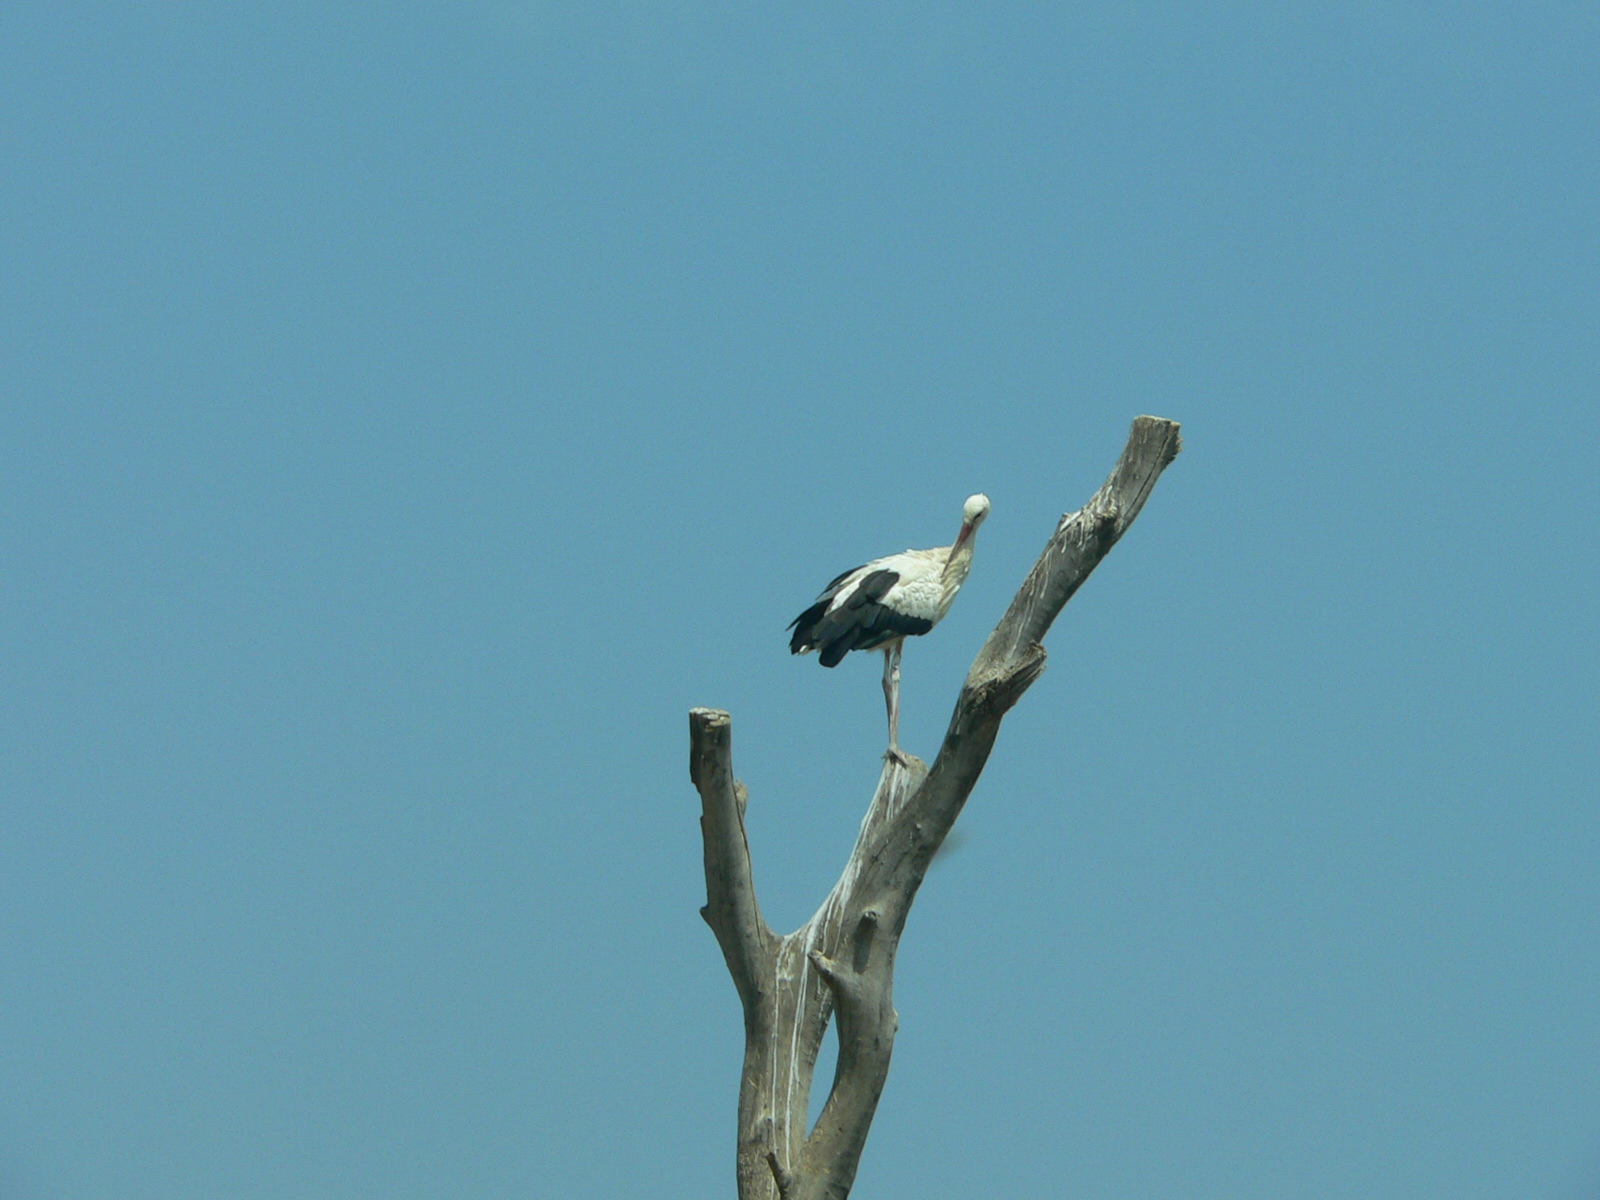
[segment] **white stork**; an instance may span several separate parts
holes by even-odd
[[[826,587],[814,603],[792,622],[791,654],[819,651],[822,666],[832,668],[851,650],[883,649],[885,657],[883,684],[889,723],[889,755],[904,762],[898,743],[900,659],[904,637],[928,633],[948,612],[971,567],[976,531],[991,509],[987,496],[978,493],[965,500],[961,530],[952,546],[910,551],[880,558],[841,574]]]

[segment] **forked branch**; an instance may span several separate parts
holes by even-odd
[[[708,904],[702,911],[717,937],[745,1009],[746,1047],[739,1107],[737,1170],[740,1200],[843,1200],[848,1195],[888,1071],[897,1022],[892,1003],[893,968],[901,931],[927,870],[985,766],[1003,718],[1044,670],[1043,638],[1062,608],[1136,518],[1156,481],[1180,450],[1179,426],[1162,418],[1138,417],[1116,468],[1083,509],[1065,515],[968,673],[934,766],[888,758],[856,846],[838,882],[811,921],[785,938],[774,934],[763,921],[756,898],[743,819],[744,792],[733,776],[729,714],[704,708],[691,711],[691,776],[701,796]],[[836,1012],[839,1022],[839,1053],[833,1086],[814,1129],[804,1129],[813,1071],[828,1021]]]

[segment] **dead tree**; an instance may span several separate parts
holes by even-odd
[[[889,1067],[898,1020],[891,999],[895,956],[907,915],[931,861],[945,839],[984,767],[1004,715],[1042,672],[1046,657],[1041,640],[1065,604],[1137,516],[1160,474],[1180,450],[1179,426],[1163,419],[1140,416],[1110,477],[1083,508],[1064,517],[966,677],[941,748],[931,768],[913,757],[905,766],[888,756],[853,852],[833,889],[810,922],[784,937],[766,925],[757,902],[744,823],[747,791],[733,775],[729,713],[700,707],[691,711],[691,777],[700,795],[708,903],[701,913],[717,937],[743,1006],[746,1043],[738,1110],[737,1179],[739,1200],[843,1200],[848,1196]],[[814,1070],[829,1020],[838,1017],[838,1056],[832,1088],[814,1129],[805,1128]]]

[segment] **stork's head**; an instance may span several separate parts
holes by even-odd
[[[952,550],[952,563],[957,552],[969,545],[978,527],[989,513],[990,503],[986,495],[976,494],[969,497],[964,504],[962,526]]]

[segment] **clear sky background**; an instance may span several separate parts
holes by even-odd
[[[427,1200],[730,1196],[741,1019],[702,904],[697,800],[687,778],[687,709],[730,708],[763,904],[774,926],[796,927],[822,899],[850,847],[885,741],[876,659],[791,660],[783,627],[834,573],[874,555],[950,541],[968,492],[992,496],[973,575],[948,621],[905,651],[903,741],[931,757],[967,666],[1057,520],[1101,483],[1138,412],[1183,421],[1186,451],[1050,636],[1051,668],[1007,721],[989,768],[913,912],[900,957],[896,1061],[854,1193],[863,1199],[1063,1196],[1091,1200],[1591,1200],[1600,1195],[1600,697],[1596,626],[1600,557],[1600,12],[1591,3],[550,5],[8,3],[0,13],[0,1191],[5,1200]]]

